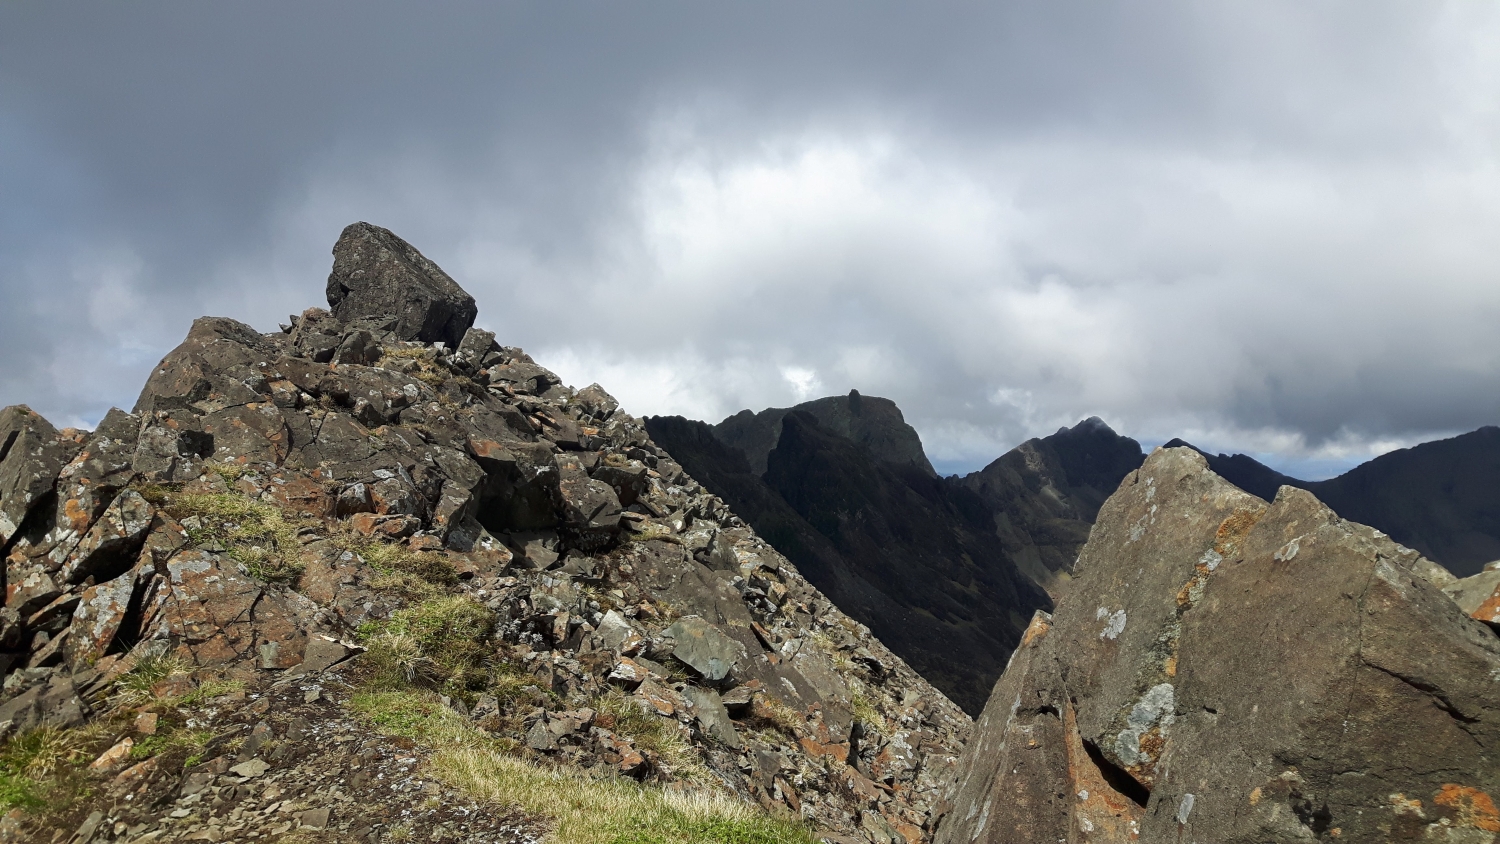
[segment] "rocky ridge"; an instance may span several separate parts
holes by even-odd
[[[1485,615],[1498,583],[1487,573],[1463,581],[1376,530],[1341,518],[1306,491],[1283,486],[1270,503],[1229,484],[1192,449],[1157,449],[1101,508],[1070,585],[1054,614],[1038,613],[990,699],[963,756],[954,791],[940,812],[937,842],[1318,841],[1443,841],[1488,844],[1499,839],[1500,752],[1500,624]]]
[[[253,716],[260,703],[333,671],[363,683],[382,666],[461,716],[472,729],[534,762],[672,786],[692,782],[809,822],[832,840],[914,842],[928,837],[931,812],[971,727],[966,716],[821,592],[673,459],[598,385],[575,391],[522,352],[473,327],[474,301],[423,255],[388,231],[360,222],[340,236],[327,292],[332,311],[309,309],[271,335],[226,318],[202,318],[152,373],[131,413],[113,409],[94,431],[59,430],[22,406],[0,412],[0,551],[6,559],[6,604],[0,611],[0,661],[6,671],[0,729],[14,743],[41,730],[91,730],[116,756],[84,778],[95,796],[73,814],[12,811],[3,828],[14,838],[83,820],[73,841],[184,841],[243,806],[274,814],[284,802],[353,840],[394,841],[392,820],[315,804],[330,786],[355,794],[351,769],[273,801],[263,784],[301,760],[256,749],[296,746],[285,722]],[[122,727],[119,688],[156,679],[135,707],[185,736],[253,728],[232,743],[210,734],[187,759],[140,751],[134,720]],[[300,822],[251,826],[269,836],[295,831]],[[389,752],[364,737],[361,752]],[[545,817],[515,828],[545,828]]]

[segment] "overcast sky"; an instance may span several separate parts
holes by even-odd
[[[332,245],[343,225],[361,218],[393,229],[438,262],[480,301],[479,322],[579,386],[597,380],[637,415],[674,413],[705,419],[856,389],[898,401],[940,470],[969,471],[1022,441],[1095,414],[1150,445],[1178,435],[1215,450],[1248,451],[1291,473],[1318,478],[1388,449],[1500,421],[1500,5],[1467,2],[1119,3],[533,3],[47,3],[0,4],[0,405],[25,402],[58,423],[91,426],[111,404],[130,407],[147,372],[202,313],[236,317],[266,331],[322,299]]]

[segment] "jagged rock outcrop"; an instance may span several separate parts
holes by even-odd
[[[855,419],[872,407],[885,440],[915,443],[920,455],[920,442],[889,400],[855,395],[815,401],[786,411],[768,411],[752,419],[772,418],[776,426],[774,446],[763,457],[768,471],[758,477],[748,455],[721,438],[723,428],[746,422],[746,413],[730,418],[716,428],[675,417],[649,419],[651,435],[711,490],[722,497],[844,611],[872,629],[876,636],[967,711],[978,713],[1034,609],[1051,607],[1047,595],[1012,564],[991,528],[991,519],[974,493],[930,474],[924,458],[918,466],[904,450],[888,460],[871,444],[825,426],[820,417],[801,408],[852,408]]]
[[[1272,497],[1282,484],[1309,490],[1341,516],[1377,528],[1462,577],[1477,574],[1489,562],[1500,559],[1500,428],[1487,426],[1462,435],[1389,452],[1330,480],[1304,481],[1284,475],[1243,454],[1204,454],[1214,471],[1253,494]],[[1176,439],[1167,446],[1193,446]]]
[[[939,823],[938,842],[1421,840],[1491,842],[1500,830],[1494,799],[1500,792],[1500,696],[1500,637],[1449,600],[1432,580],[1445,580],[1434,565],[1375,530],[1340,518],[1307,492],[1284,486],[1270,504],[1214,475],[1201,456],[1187,449],[1159,449],[1106,502],[1055,615],[1038,614],[991,698],[961,761],[960,779]]]
[[[5,515],[6,600],[0,615],[0,661],[8,674],[0,698],[0,737],[42,724],[77,725],[99,710],[120,679],[153,660],[172,659],[192,672],[152,688],[158,696],[228,680],[281,700],[287,684],[343,661],[366,632],[451,598],[465,615],[474,674],[447,681],[447,704],[539,761],[670,784],[688,763],[634,742],[590,706],[620,694],[664,735],[680,737],[720,789],[800,817],[844,841],[920,841],[970,726],[965,715],[827,597],[676,462],[598,385],[575,391],[519,350],[472,326],[472,299],[413,248],[378,227],[356,223],[339,240],[329,295],[332,312],[312,308],[272,335],[225,318],[202,318],[152,372],[132,413],[112,409],[95,432],[58,431],[24,407],[0,413],[0,509]],[[99,785],[114,807],[88,827],[172,840],[210,823],[220,836],[244,834],[243,806],[275,806],[240,769],[292,773],[299,759],[255,750],[298,743],[278,721],[187,771],[142,763]],[[257,721],[244,691],[202,717],[227,719],[223,742]],[[318,786],[359,794],[369,783],[336,779]],[[511,692],[491,690],[485,671],[501,671]],[[346,832],[379,824],[372,818],[340,820]]]

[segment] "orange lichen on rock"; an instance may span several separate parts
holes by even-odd
[[[1434,803],[1453,809],[1458,813],[1453,822],[1461,826],[1492,832],[1500,832],[1500,813],[1490,795],[1476,788],[1449,783],[1443,785],[1439,793],[1434,796]]]

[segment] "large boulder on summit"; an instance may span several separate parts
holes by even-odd
[[[476,301],[439,267],[404,240],[384,228],[360,221],[345,228],[334,248],[334,265],[327,284],[327,298],[335,317],[347,323],[366,318],[394,320],[393,332],[402,340],[445,343],[449,348],[457,348],[477,317]]]
[[[1107,501],[1077,564],[1075,580],[1051,617],[1039,613],[993,694],[960,763],[960,776],[939,821],[936,842],[1414,840],[1493,842],[1500,826],[1494,800],[1500,793],[1500,637],[1467,614],[1427,578],[1432,564],[1375,530],[1341,519],[1307,492],[1284,486],[1271,504],[1229,485],[1189,449],[1159,449]]]

